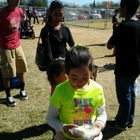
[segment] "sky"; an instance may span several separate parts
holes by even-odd
[[[60,0],[63,2],[67,2],[73,4],[74,4],[74,1],[76,1],[76,4],[81,5],[92,3],[94,2],[94,0]],[[110,2],[111,1],[119,3],[121,1],[119,0],[109,0]],[[96,2],[109,1],[107,0],[96,0],[95,1],[96,4]],[[0,0],[0,2],[2,1],[6,1],[4,0]],[[51,1],[53,0],[49,0],[47,1]]]
[[[89,3],[93,3],[94,1],[94,0],[62,0],[62,1],[70,3],[74,3],[74,1],[76,1],[76,4],[81,5],[83,5]],[[97,2],[108,1],[106,0],[95,0],[95,2],[95,3]],[[111,1],[119,3],[121,1],[119,0],[109,0]]]

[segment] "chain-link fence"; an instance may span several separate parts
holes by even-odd
[[[90,8],[75,8],[65,7],[64,10],[65,10],[64,14],[64,18],[63,20],[64,24],[68,24],[71,25],[84,27],[88,28],[103,29],[112,29],[112,17],[114,14],[114,9],[104,9],[106,8],[99,9],[95,9],[91,10]],[[27,8],[29,8],[31,12],[33,8],[33,6],[20,5],[20,6],[25,12]],[[47,9],[47,7],[36,7],[36,9]],[[5,5],[0,5],[0,9],[4,7]],[[119,19],[120,21],[122,20],[120,19]]]

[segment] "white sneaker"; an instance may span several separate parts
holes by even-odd
[[[16,103],[13,98],[12,96],[11,96],[7,98],[7,105],[11,107],[13,107],[17,104]]]
[[[20,99],[23,100],[27,100],[28,98],[27,93],[26,95],[25,91],[20,91]]]

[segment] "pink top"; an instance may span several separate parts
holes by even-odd
[[[17,7],[16,7],[14,11],[11,11],[7,8],[9,7],[7,7],[3,8],[0,12],[0,48],[3,49],[8,49],[10,50],[16,48],[20,46],[20,42],[19,37],[20,39],[19,28],[20,22],[22,18],[23,12],[21,8]]]

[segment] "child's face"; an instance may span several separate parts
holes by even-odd
[[[27,21],[26,26],[29,26],[29,22],[28,23]]]
[[[64,71],[60,73],[60,75],[55,77],[56,85],[61,83],[67,80],[68,78],[67,73],[66,75],[65,71]]]
[[[115,12],[115,15],[118,15],[119,12]]]
[[[73,87],[77,89],[81,89],[87,84],[88,84],[90,77],[91,74],[89,69],[88,66],[82,66],[84,67],[76,68],[72,68],[69,72],[68,76],[69,80]]]

